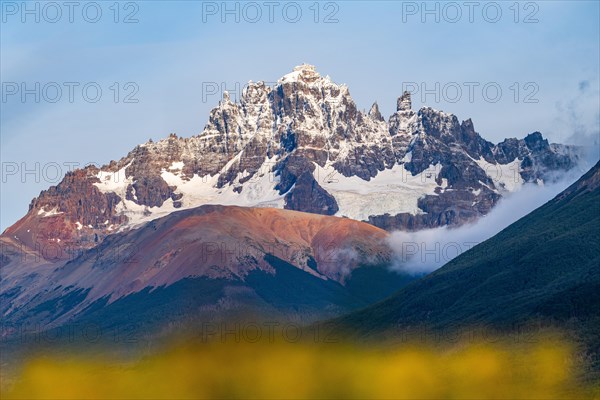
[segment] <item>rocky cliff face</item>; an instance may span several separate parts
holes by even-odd
[[[443,225],[458,225],[487,213],[505,193],[516,190],[525,182],[542,183],[552,172],[573,169],[579,157],[577,148],[548,143],[538,131],[522,139],[508,139],[494,146],[477,133],[471,120],[461,122],[453,115],[426,107],[413,111],[409,93],[405,92],[398,100],[396,112],[385,121],[375,103],[367,113],[358,110],[347,88],[319,75],[312,66],[302,65],[280,79],[274,87],[251,81],[236,104],[227,96],[211,111],[207,125],[199,136],[180,138],[173,134],[162,140],[139,145],[123,158],[100,168],[90,167],[67,174],[61,183],[43,192],[31,203],[29,213],[4,233],[28,245],[70,244],[74,247],[93,247],[108,234],[129,229],[177,210],[211,204],[282,208],[359,219],[386,229],[418,229]]]

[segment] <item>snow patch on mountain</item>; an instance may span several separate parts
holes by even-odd
[[[181,161],[179,162],[173,162],[169,168],[169,170],[177,170],[181,171],[184,167],[185,163]]]
[[[276,163],[274,158],[265,158],[263,166],[259,169],[259,173],[253,176],[242,185],[241,180],[248,177],[248,171],[238,173],[233,182],[221,188],[217,185],[221,174],[201,176],[195,175],[190,179],[186,179],[179,173],[163,170],[161,177],[171,186],[177,186],[175,193],[182,194],[182,208],[196,207],[200,204],[217,204],[262,207],[274,207],[283,208],[284,202],[283,196],[274,188],[280,180],[269,169]]]
[[[494,164],[487,162],[482,156],[478,160],[474,160],[486,173],[492,180],[497,188],[502,192],[514,192],[520,190],[524,182],[523,178],[521,176],[521,162],[517,157],[513,162],[506,164]]]
[[[426,195],[437,195],[436,190],[446,190],[448,183],[446,179],[442,179],[442,184],[438,185],[435,179],[435,173],[428,174],[424,173],[415,176],[405,168],[404,164],[395,164],[392,168],[381,171],[374,177],[367,181],[357,176],[346,177],[336,172],[335,168],[327,167],[323,168],[315,163],[314,178],[324,189],[334,197],[340,209],[335,215],[360,220],[368,220],[369,216],[373,215],[409,213],[415,215],[424,213],[418,206],[418,200]],[[431,165],[429,170],[434,171],[440,168],[435,165]]]
[[[61,214],[63,213],[59,211],[57,207],[55,207],[48,211],[44,208],[46,207],[42,207],[38,212],[37,215],[43,217],[41,218],[48,217],[49,217]]]
[[[97,176],[102,181],[94,184],[105,193],[111,192],[121,196],[121,201],[116,207],[117,213],[128,217],[128,223],[121,226],[120,231],[136,227],[179,210],[194,208],[201,204],[213,204],[261,207],[284,208],[285,203],[284,195],[274,188],[279,182],[279,177],[270,171],[275,163],[275,157],[265,159],[263,164],[258,173],[249,178],[248,171],[240,172],[232,182],[222,187],[218,186],[220,176],[235,162],[236,158],[232,159],[219,174],[201,176],[194,174],[191,178],[182,173],[185,163],[181,161],[173,162],[167,169],[163,169],[160,176],[168,185],[176,188],[174,193],[181,196],[180,204],[176,206],[173,199],[168,199],[160,206],[151,207],[139,204],[126,198],[127,187],[134,182],[131,178],[125,178],[125,170],[130,164],[116,172],[99,171]]]
[[[110,192],[115,193],[122,198],[125,198],[127,188],[133,181],[132,177],[127,177],[126,173],[126,169],[134,162],[132,161],[115,172],[102,170],[99,170],[96,176],[100,182],[94,183],[94,184],[101,192],[106,193]]]

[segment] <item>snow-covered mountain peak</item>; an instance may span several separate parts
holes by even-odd
[[[285,83],[296,82],[311,83],[315,82],[321,79],[327,79],[321,77],[319,73],[316,70],[315,66],[307,64],[303,64],[298,66],[294,67],[293,71],[285,75],[279,79],[278,83]]]
[[[307,64],[304,64],[294,67],[293,71],[280,78],[277,82],[277,87],[285,85],[294,84],[297,86],[303,86],[309,88],[327,89],[341,92],[345,95],[349,94],[347,86],[344,84],[337,84],[333,82],[329,75],[321,76],[316,70],[315,66]]]
[[[375,102],[367,113],[359,111],[347,87],[320,75],[312,65],[303,64],[281,78],[274,87],[262,82],[249,82],[236,103],[227,92],[211,112],[204,130],[197,136],[182,138],[172,135],[162,140],[139,145],[123,158],[100,168],[92,167],[67,174],[61,183],[43,192],[30,204],[29,221],[12,230],[24,241],[26,232],[32,240],[86,240],[89,245],[117,230],[125,230],[180,209],[196,207],[205,204],[225,204],[283,208],[359,219],[387,229],[411,229],[460,224],[486,214],[507,191],[516,190],[525,182],[543,182],[547,172],[574,168],[579,156],[576,148],[548,143],[538,132],[523,139],[508,139],[496,145],[481,138],[470,120],[461,122],[452,114],[424,107],[416,111],[412,109],[410,92],[405,92],[397,99],[397,111],[386,122]],[[64,235],[53,237],[57,224],[32,236],[28,230],[41,219],[61,225]],[[508,173],[513,169],[519,173],[518,180]],[[48,210],[56,210],[57,214],[48,215]]]

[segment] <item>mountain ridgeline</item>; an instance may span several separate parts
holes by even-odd
[[[515,190],[525,182],[544,183],[554,172],[572,169],[580,158],[580,148],[549,143],[538,131],[521,139],[507,139],[498,144],[489,143],[477,133],[471,120],[459,122],[456,116],[427,107],[413,111],[409,92],[398,99],[396,112],[385,121],[375,102],[368,113],[359,110],[346,87],[318,74],[313,66],[301,64],[271,87],[262,82],[250,82],[237,102],[233,102],[227,94],[211,112],[204,130],[196,136],[182,138],[172,134],[162,141],[142,143],[121,159],[99,168],[91,166],[68,173],[60,183],[44,191],[30,203],[29,213],[4,233],[30,248],[62,244],[64,259],[80,249],[92,248],[115,231],[124,231],[178,210],[213,204],[279,208],[319,214],[340,216],[368,222],[383,229],[417,230],[446,225],[457,226],[487,214],[503,195]]]

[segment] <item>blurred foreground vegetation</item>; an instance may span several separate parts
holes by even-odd
[[[159,351],[128,361],[104,357],[72,356],[68,358],[55,356],[39,356],[26,362],[14,383],[3,391],[1,398],[75,398],[264,398],[279,399],[290,398],[380,398],[390,399],[413,398],[542,399],[565,398],[594,398],[593,388],[584,388],[577,380],[577,362],[571,347],[560,340],[548,338],[531,343],[511,343],[507,340],[459,343],[443,348],[418,343],[389,346],[373,346],[344,343],[292,343],[281,340],[260,340],[254,343],[233,340],[205,342],[181,340]]]

